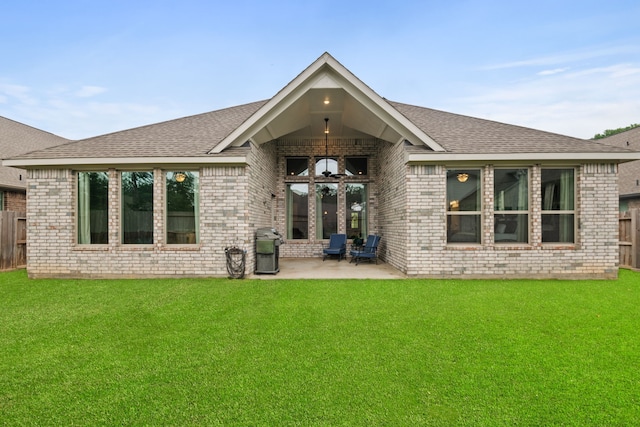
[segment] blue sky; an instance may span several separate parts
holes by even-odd
[[[605,130],[640,122],[640,1],[504,1],[430,1],[298,1],[110,0],[62,0],[54,1],[10,0],[3,3],[0,24],[0,115],[74,140],[245,103],[271,98],[326,50],[365,83],[386,99],[586,138]]]

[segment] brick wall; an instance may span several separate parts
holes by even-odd
[[[26,213],[26,195],[24,192],[8,191],[4,191],[4,203],[3,210]]]
[[[247,274],[255,271],[255,231],[259,228],[268,227],[277,229],[276,222],[277,201],[275,196],[279,169],[273,166],[277,164],[277,144],[273,141],[254,148],[253,146],[248,158],[248,199],[249,219],[248,230],[250,234],[249,241],[244,243],[242,248],[247,250],[247,261],[246,270]]]
[[[330,149],[343,155],[369,155],[369,176],[362,181],[369,184],[369,233],[381,234],[380,258],[412,277],[616,277],[618,264],[617,211],[617,166],[613,164],[588,164],[576,169],[577,197],[576,218],[578,225],[575,245],[543,245],[540,217],[541,195],[540,165],[530,167],[531,227],[529,244],[493,244],[493,166],[483,166],[483,245],[446,245],[446,167],[439,165],[404,165],[403,147],[375,141],[340,141]],[[120,196],[117,170],[109,169],[109,245],[76,245],[76,194],[75,175],[68,169],[37,170],[29,172],[27,204],[28,248],[28,270],[30,277],[114,277],[227,276],[224,247],[237,246],[248,249],[247,273],[253,272],[255,229],[272,225],[285,232],[285,158],[289,155],[324,156],[324,145],[319,142],[294,142],[288,141],[253,147],[248,166],[208,166],[200,169],[200,243],[195,245],[165,245],[163,171],[154,169],[154,243],[150,245],[120,245]],[[282,257],[321,256],[322,243],[312,234],[308,241],[290,241],[281,247]],[[345,211],[342,206],[339,214],[343,219]],[[310,209],[312,223],[315,209]],[[316,177],[305,178],[313,183]],[[314,197],[312,185],[310,197]]]
[[[378,256],[402,272],[407,272],[407,258],[408,242],[416,237],[410,232],[410,224],[415,218],[408,217],[407,205],[414,194],[408,191],[408,181],[403,144],[394,145],[381,142],[378,146],[378,201],[376,205],[379,224],[379,232],[381,239],[378,250]]]
[[[120,245],[119,226],[120,197],[117,171],[110,170],[109,198],[109,245],[77,245],[75,235],[76,224],[75,209],[75,177],[71,170],[38,170],[29,172],[27,225],[28,229],[28,272],[30,277],[150,277],[193,276],[227,276],[224,248],[231,245],[246,247],[253,243],[253,230],[249,226],[249,185],[245,166],[205,167],[200,170],[200,243],[195,245],[165,245],[163,175],[160,169],[154,170],[154,245]]]
[[[617,214],[617,166],[613,164],[589,164],[577,169],[577,196],[576,219],[579,225],[575,245],[555,245],[543,244],[540,217],[541,196],[540,191],[540,166],[531,167],[530,244],[493,244],[493,167],[485,166],[483,170],[483,245],[446,245],[445,168],[437,166],[411,166],[407,180],[409,237],[406,272],[409,276],[424,277],[496,277],[573,278],[592,277],[611,278],[617,276],[618,255]]]

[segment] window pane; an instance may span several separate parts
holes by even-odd
[[[308,163],[308,158],[286,158],[286,175],[291,176],[309,176]]]
[[[104,244],[108,243],[108,176],[107,172],[78,172],[78,209],[77,238],[79,244]]]
[[[336,158],[326,158],[317,158],[315,166],[315,175],[321,175],[328,170],[332,174],[338,174],[338,162]]]
[[[287,189],[287,239],[308,239],[308,202],[309,188],[308,184],[288,184]]]
[[[351,176],[355,175],[356,176],[362,176],[367,175],[367,158],[357,157],[346,157],[345,162],[346,169],[345,171],[346,175]]]
[[[495,216],[494,233],[494,241],[498,243],[501,242],[509,242],[528,243],[528,214],[512,214],[504,215],[500,214]]]
[[[481,211],[481,191],[480,170],[461,170],[451,170],[447,171],[447,202],[449,211]]]
[[[541,175],[542,210],[573,210],[575,205],[574,176],[574,169],[542,169]]]
[[[345,227],[348,238],[352,239],[359,237],[364,239],[367,235],[367,191],[366,184],[347,184],[346,187],[346,227]]]
[[[153,244],[153,172],[122,172],[122,242],[126,244]]]
[[[199,209],[199,176],[198,172],[180,171],[182,172],[167,172],[166,177],[166,204],[167,220],[166,227],[168,244],[194,244],[198,242]]]
[[[511,210],[524,211],[528,210],[528,169],[495,169],[494,174],[494,211],[500,211]]]
[[[329,239],[330,234],[337,233],[337,191],[338,187],[337,184],[316,184],[316,239]]]
[[[574,214],[542,214],[542,239],[543,243],[574,243]]]
[[[481,243],[481,226],[480,215],[447,215],[447,243]]]

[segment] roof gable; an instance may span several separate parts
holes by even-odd
[[[324,136],[325,117],[330,119],[331,132],[333,136],[344,137],[372,136],[395,144],[408,140],[411,144],[426,147],[435,152],[445,150],[422,130],[367,86],[329,54],[325,53],[267,102],[256,112],[212,149],[210,153],[219,153],[231,146],[240,146],[249,140],[257,145],[286,136],[317,138]]]

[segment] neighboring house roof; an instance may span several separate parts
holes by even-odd
[[[629,197],[640,197],[640,160],[630,162],[619,165],[619,193],[622,198]],[[599,140],[597,141],[617,147],[620,147],[637,151],[640,151],[640,126]]]
[[[389,101],[380,97],[329,55],[325,53],[271,99],[100,136],[14,157],[4,164],[27,167],[65,165],[146,164],[233,163],[245,161],[247,140],[258,145],[279,138],[324,138],[324,118],[330,118],[331,135],[335,137],[354,138],[374,137],[396,144],[407,142],[407,161],[539,160],[601,160],[620,161],[640,159],[640,154],[628,149],[512,125]]]
[[[0,158],[8,158],[32,151],[41,149],[69,142],[69,140],[15,121],[0,116]],[[11,167],[0,166],[0,187],[20,190],[24,190],[26,186],[26,182],[25,171]]]

